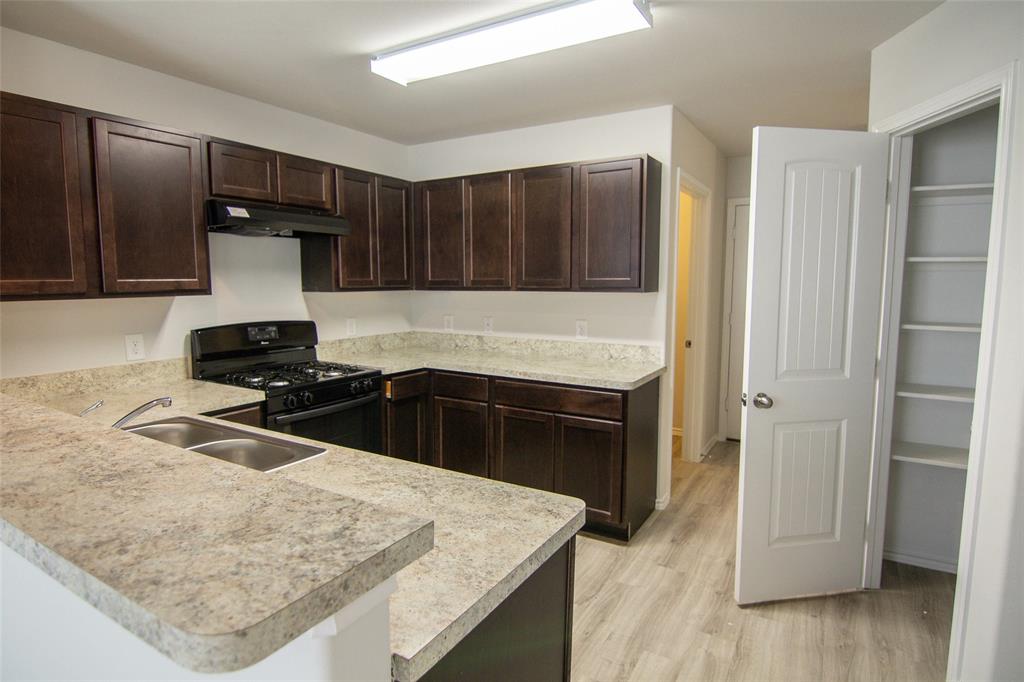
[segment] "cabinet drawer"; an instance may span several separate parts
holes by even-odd
[[[619,393],[504,380],[495,380],[495,403],[503,405],[616,420],[622,420],[622,397]]]
[[[434,395],[486,402],[488,398],[488,379],[484,377],[442,372],[434,372]]]
[[[392,400],[400,400],[406,397],[428,393],[430,386],[430,377],[428,371],[419,371],[414,373],[390,377],[385,380],[385,397]]]

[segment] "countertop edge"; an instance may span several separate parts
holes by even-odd
[[[432,668],[535,572],[537,568],[551,557],[561,547],[579,532],[585,524],[586,507],[580,500],[580,508],[577,514],[540,546],[515,569],[492,587],[473,605],[409,659],[397,653],[392,653],[392,676],[395,682],[416,682]],[[484,607],[480,605],[488,601],[493,602]]]
[[[667,372],[667,367],[660,366],[632,381],[601,380],[589,378],[582,378],[577,375],[548,372],[487,369],[487,371],[465,365],[461,365],[457,361],[450,363],[434,362],[395,369],[377,365],[386,377],[417,371],[450,371],[499,378],[518,379],[584,387],[626,391],[634,390]]]
[[[191,633],[164,622],[156,615],[0,516],[0,541],[37,568],[121,626],[178,664],[192,671],[204,673],[221,673],[232,672],[252,665],[274,653],[319,623],[333,615],[431,550],[434,543],[434,525],[431,521],[347,571],[251,626],[231,633],[215,634]],[[352,578],[358,572],[365,588],[356,595],[352,589]],[[396,552],[408,555],[395,558]]]

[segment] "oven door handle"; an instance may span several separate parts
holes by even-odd
[[[275,425],[282,426],[296,422],[323,416],[362,406],[373,402],[379,400],[379,391],[365,396],[340,403],[335,403],[331,405],[296,413],[276,416],[273,419]]]

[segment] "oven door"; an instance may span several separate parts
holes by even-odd
[[[380,392],[370,394],[314,408],[283,414],[267,416],[267,429],[327,443],[380,454],[381,444],[381,417]]]

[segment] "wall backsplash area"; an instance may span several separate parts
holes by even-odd
[[[455,331],[481,333],[484,314],[494,317],[494,334],[575,339],[575,320],[587,319],[589,340],[650,344],[655,335],[651,328],[657,294],[614,294],[572,293],[375,291],[344,293],[305,293],[301,291],[298,241],[285,238],[255,238],[210,234],[212,296],[7,302],[0,304],[0,377],[13,377],[126,363],[124,335],[143,334],[147,361],[187,356],[187,334],[192,328],[250,320],[287,319],[314,319],[323,340],[420,329],[441,330],[445,314],[454,314]],[[355,320],[355,334],[348,333],[349,320]]]

